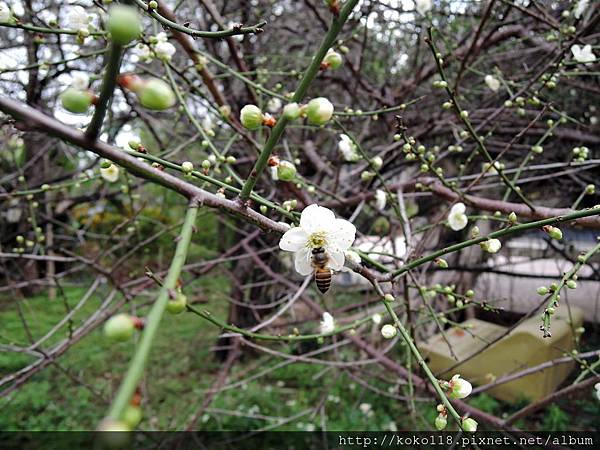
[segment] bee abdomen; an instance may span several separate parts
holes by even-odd
[[[332,274],[330,269],[317,269],[315,272],[315,281],[318,288],[321,293],[326,293],[329,289],[331,285]]]

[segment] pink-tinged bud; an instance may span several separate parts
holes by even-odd
[[[548,225],[544,225],[543,229],[552,239],[557,240],[561,240],[563,236],[562,232],[559,228],[552,226]]]
[[[472,387],[471,383],[463,379],[458,375],[454,375],[450,381],[451,391],[450,395],[454,398],[462,399],[467,397],[472,391]]]

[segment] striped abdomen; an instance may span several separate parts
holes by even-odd
[[[326,293],[329,289],[331,285],[332,273],[330,269],[326,268],[315,268],[315,281],[318,288],[321,293]]]

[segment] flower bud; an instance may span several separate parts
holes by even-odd
[[[90,92],[73,88],[67,88],[61,95],[61,101],[63,108],[72,113],[77,114],[85,114],[91,105],[94,97]]]
[[[467,119],[469,115],[468,111],[466,110],[462,110],[460,113],[460,117],[463,119]]]
[[[187,303],[187,298],[182,292],[177,292],[174,299],[169,299],[166,308],[169,313],[174,314],[179,314],[185,310]]]
[[[472,386],[470,382],[461,378],[459,374],[455,374],[451,379],[449,384],[451,388],[450,396],[454,398],[460,399],[465,398],[470,394],[472,390]]]
[[[191,161],[186,161],[181,164],[181,168],[184,173],[188,174],[192,172],[194,168],[193,163],[189,162]]]
[[[515,212],[513,211],[508,215],[508,219],[511,224],[515,224],[517,221],[517,216]]]
[[[263,114],[261,109],[254,105],[250,104],[243,107],[240,113],[240,121],[245,128],[251,130],[255,130],[259,128],[263,123]]]
[[[135,405],[128,405],[123,412],[122,417],[124,423],[131,429],[135,428],[140,422],[142,418],[142,410],[139,406]]]
[[[573,280],[571,279],[566,282],[566,286],[571,289],[576,289],[577,285],[577,283]]]
[[[434,261],[435,264],[439,267],[443,269],[444,269],[448,268],[448,264],[447,261],[441,258],[436,258]]]
[[[371,165],[375,168],[373,169],[379,170],[383,165],[383,161],[381,157],[379,156],[377,156],[371,159]]]
[[[136,8],[123,5],[116,5],[110,8],[107,23],[107,30],[109,31],[111,38],[116,44],[125,45],[129,43],[140,36],[142,29],[141,22],[138,14]]]
[[[343,60],[341,55],[335,51],[331,49],[329,49],[323,61],[327,68],[334,70],[338,69],[342,64]]]
[[[157,78],[154,78],[144,82],[137,90],[136,93],[141,104],[145,107],[152,110],[158,110],[158,111],[167,109],[173,106],[176,101],[175,95],[168,84],[162,80]]]
[[[435,420],[435,426],[438,431],[444,430],[447,424],[447,420],[446,416],[444,416],[440,414],[440,415],[437,416]]]
[[[334,108],[333,104],[327,99],[322,97],[311,100],[308,104],[306,110],[306,115],[308,119],[309,123],[316,125],[323,125],[327,123],[331,118],[333,114]]]
[[[476,432],[478,424],[474,419],[471,418],[467,418],[462,420],[462,429],[467,432],[472,432],[472,433]]]
[[[588,184],[586,187],[585,191],[587,195],[591,195],[595,193],[595,185],[593,184]]]
[[[269,208],[265,205],[261,205],[259,209],[260,209],[260,211],[263,215],[267,213],[268,209]]]
[[[397,334],[397,330],[395,326],[389,324],[386,324],[381,328],[381,332],[382,336],[386,339],[390,339],[394,338]]]
[[[122,313],[112,317],[104,324],[104,333],[107,338],[116,341],[124,341],[129,339],[133,336],[135,325],[132,317],[127,314]]]
[[[488,239],[488,240],[481,243],[480,242],[480,247],[485,251],[489,253],[496,253],[500,250],[501,246],[501,242],[497,239]]]
[[[542,296],[547,295],[549,291],[547,287],[543,286],[537,288],[537,294]]]
[[[558,228],[553,226],[547,225],[543,227],[543,230],[553,239],[557,240],[561,240],[563,236],[562,231]]]
[[[295,120],[299,118],[301,114],[301,110],[300,106],[296,103],[288,103],[283,109],[283,115],[287,120],[291,121]]]
[[[277,167],[277,171],[278,179],[282,181],[292,181],[295,176],[297,171],[295,165],[290,162],[284,160],[279,163]]]
[[[395,301],[395,297],[391,294],[390,295],[389,293],[384,295],[383,300],[387,302],[391,302]]]

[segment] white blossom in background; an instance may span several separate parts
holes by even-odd
[[[324,312],[322,317],[322,321],[320,323],[320,333],[323,334],[327,334],[333,332],[335,328],[335,321],[333,317],[330,313],[326,312]]]
[[[457,231],[464,229],[468,223],[468,218],[465,212],[467,207],[462,203],[456,203],[451,209],[448,216],[448,224],[452,230]]]
[[[489,89],[495,92],[500,88],[500,81],[492,75],[485,75],[484,80]]]
[[[78,90],[86,90],[89,86],[89,81],[90,83],[89,77],[86,73],[82,72],[78,72],[74,74],[73,74],[71,83],[71,87],[72,87]]]
[[[433,4],[432,0],[415,0],[415,7],[418,13],[422,15],[423,15],[427,12],[432,9],[433,5]]]
[[[69,11],[66,17],[66,23],[69,29],[73,29],[79,31],[88,31],[90,17],[82,6],[76,5],[70,7]]]
[[[374,313],[371,318],[374,324],[378,325],[382,322],[382,318],[381,314],[377,313]]]
[[[338,148],[344,160],[348,162],[354,162],[358,160],[359,156],[356,150],[355,144],[352,141],[346,134],[340,134],[340,140],[338,143]]]
[[[372,409],[372,405],[368,403],[362,403],[359,405],[359,409],[365,416],[370,417],[374,414],[373,410]]]
[[[596,57],[592,50],[592,45],[588,44],[582,47],[576,44],[571,47],[571,51],[575,60],[580,63],[588,63],[596,61]]]
[[[324,248],[328,261],[326,265],[330,270],[341,271],[345,261],[345,253],[355,240],[356,228],[352,223],[343,219],[336,219],[334,213],[327,208],[312,204],[305,208],[302,212],[300,220],[300,226],[288,230],[282,237],[279,243],[280,250],[293,252],[295,268],[298,273],[305,276],[310,274],[314,271],[311,262],[313,248]]]
[[[580,19],[582,15],[588,6],[589,0],[579,0],[573,14],[576,19]]]
[[[387,201],[387,197],[385,191],[378,189],[377,189],[375,193],[375,198],[376,208],[382,212],[385,208]]]
[[[119,176],[119,170],[117,166],[113,164],[112,163],[109,167],[100,169],[100,173],[103,179],[107,181],[112,183],[117,181]]]
[[[10,20],[11,16],[11,11],[8,5],[4,2],[0,2],[0,22],[7,22]]]
[[[282,106],[282,101],[278,98],[274,97],[269,100],[267,104],[267,111],[274,114],[279,112],[281,110]]]

